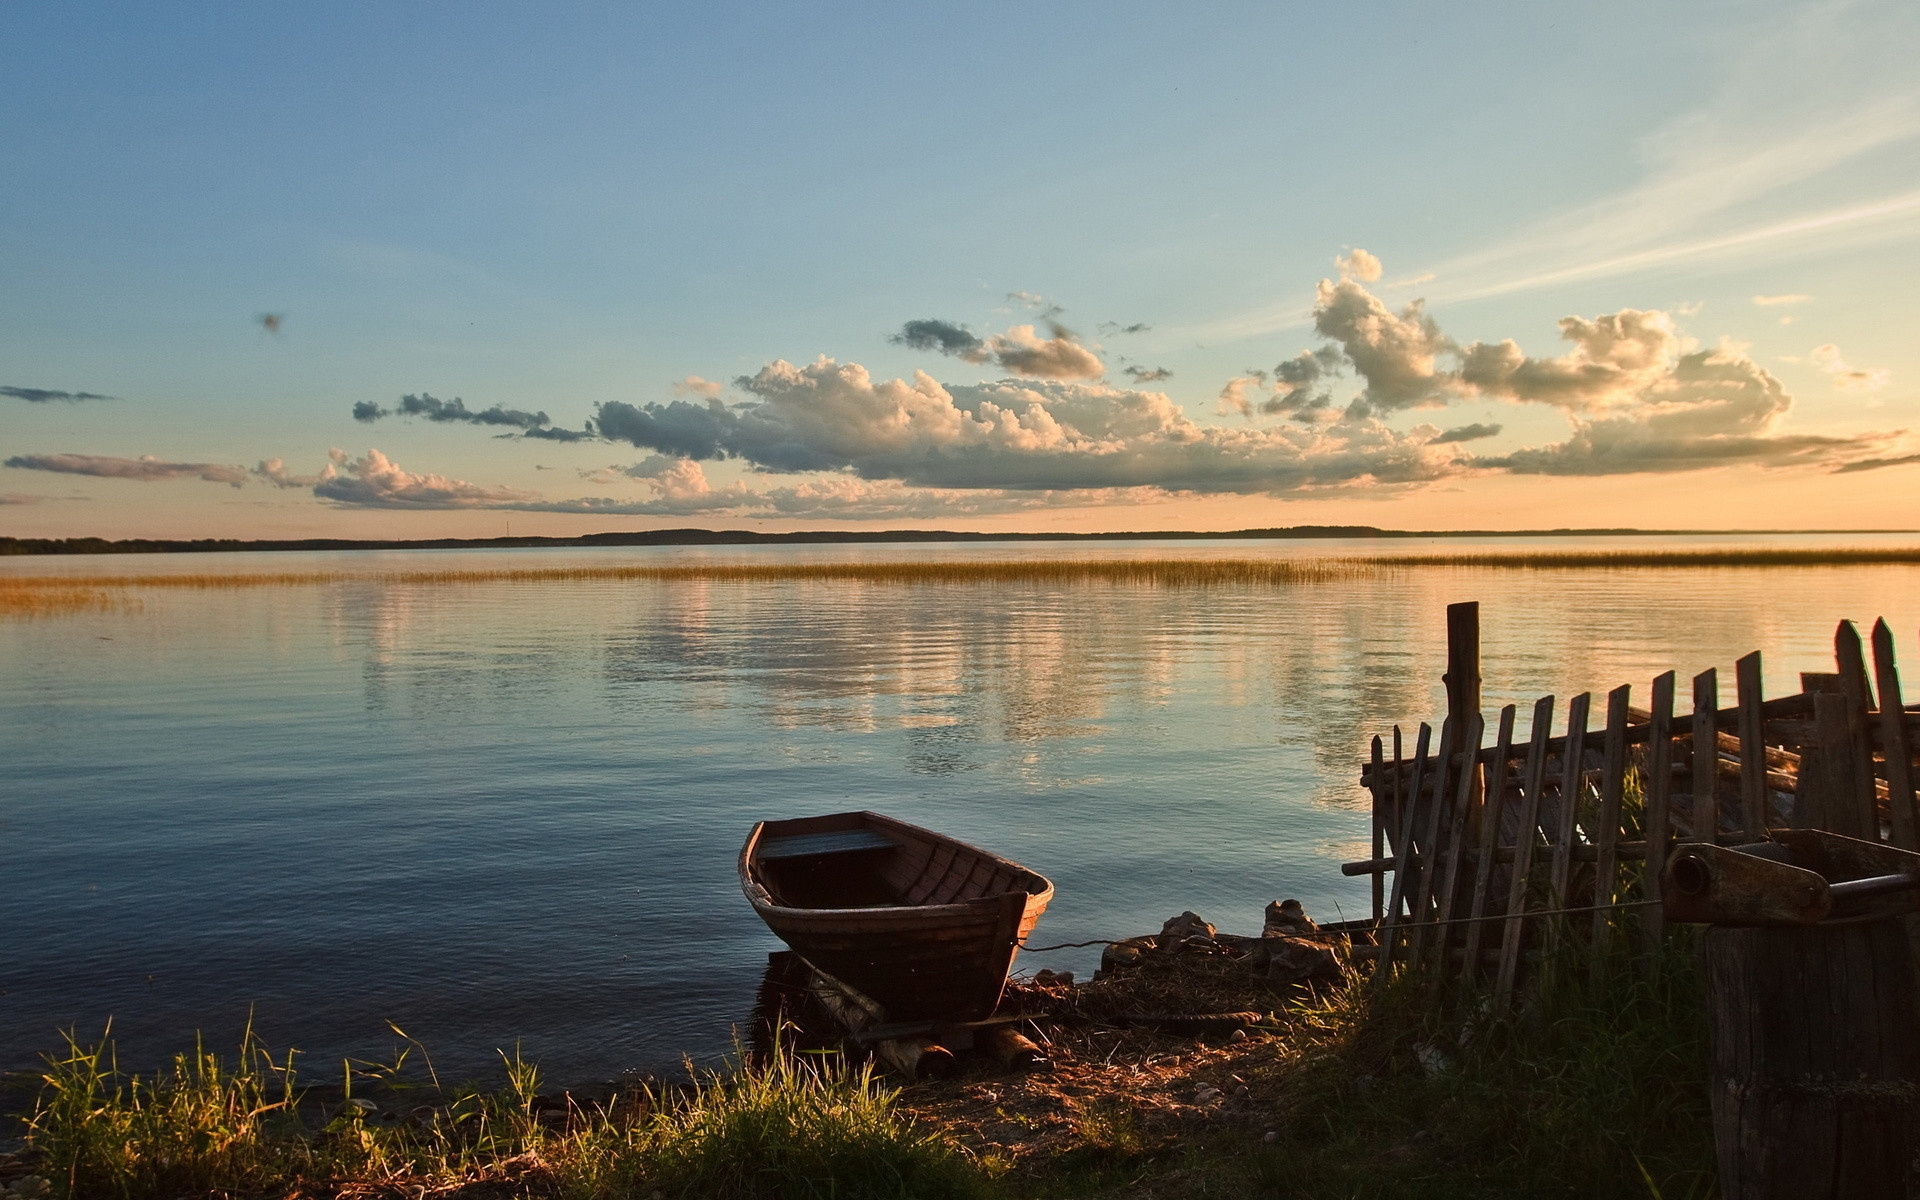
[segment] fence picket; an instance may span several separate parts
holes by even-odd
[[[1868,714],[1873,704],[1868,688],[1862,645],[1857,629],[1850,620],[1842,620],[1835,631],[1835,653],[1842,693],[1845,699],[1848,749],[1851,771],[1835,776],[1852,781],[1840,802],[1855,809],[1853,820],[1862,831],[1858,836],[1868,840],[1880,840],[1880,828],[1868,725]]]
[[[1447,964],[1447,949],[1452,937],[1452,919],[1459,886],[1459,872],[1469,841],[1470,807],[1478,788],[1478,761],[1484,738],[1484,716],[1477,711],[1469,715],[1461,746],[1461,769],[1455,788],[1455,796],[1441,851],[1442,859],[1435,864],[1440,884],[1436,917],[1437,969],[1444,975]]]
[[[1711,842],[1716,840],[1718,828],[1717,779],[1718,752],[1716,718],[1718,703],[1717,669],[1710,668],[1693,678],[1694,709],[1692,719],[1692,799],[1689,840]]]
[[[1419,845],[1421,865],[1412,912],[1410,945],[1407,962],[1417,969],[1422,962],[1426,938],[1433,919],[1434,889],[1435,878],[1441,869],[1440,854],[1441,831],[1448,806],[1448,783],[1461,729],[1449,718],[1442,723],[1441,748],[1435,762],[1431,804],[1427,811],[1424,836]]]
[[[1736,678],[1740,751],[1742,813],[1744,830],[1749,840],[1758,841],[1765,837],[1768,823],[1766,777],[1766,758],[1762,710],[1762,675],[1760,651],[1756,650],[1736,661]]]
[[[1591,694],[1584,692],[1575,696],[1569,703],[1559,791],[1560,804],[1554,815],[1552,836],[1553,850],[1550,875],[1551,906],[1557,908],[1570,906],[1569,888],[1573,846],[1577,836],[1578,810],[1585,784],[1584,750],[1589,721]],[[1556,922],[1553,927],[1558,930],[1560,923]]]
[[[1477,973],[1489,890],[1493,876],[1499,835],[1504,815],[1508,773],[1516,715],[1516,706],[1510,704],[1501,709],[1494,758],[1488,763],[1474,882],[1465,939],[1465,968],[1468,973]]]
[[[1538,833],[1537,828],[1546,770],[1546,743],[1550,735],[1555,698],[1550,695],[1539,698],[1534,707],[1527,764],[1522,793],[1521,816],[1513,861],[1495,992],[1495,1011],[1505,1012],[1509,1006],[1518,966],[1523,933],[1526,894]]]
[[[1896,664],[1891,630],[1883,619],[1877,621],[1871,634],[1878,694],[1882,748],[1889,791],[1890,827],[1892,844],[1904,850],[1920,850],[1920,814],[1916,813],[1912,773],[1912,744],[1904,717],[1904,706]]]
[[[1660,882],[1671,840],[1672,730],[1676,685],[1676,673],[1668,671],[1655,678],[1652,685],[1643,820],[1646,854],[1643,872],[1643,889],[1648,900],[1660,901]],[[1657,946],[1664,931],[1664,915],[1661,906],[1655,904],[1648,907],[1645,925],[1650,940]]]
[[[1400,837],[1395,851],[1396,861],[1389,903],[1379,936],[1378,956],[1371,985],[1376,988],[1382,985],[1390,973],[1395,950],[1408,873],[1415,869],[1412,843],[1414,819],[1417,806],[1414,801],[1421,788],[1427,760],[1431,734],[1430,726],[1422,722],[1417,735],[1410,788],[1401,805]]]
[[[1627,728],[1630,722],[1629,709],[1630,685],[1621,685],[1609,693],[1600,804],[1594,840],[1597,848],[1593,901],[1594,905],[1609,905],[1615,900],[1620,815],[1627,761]],[[1593,936],[1596,954],[1604,952],[1614,915],[1600,907],[1593,912]]]

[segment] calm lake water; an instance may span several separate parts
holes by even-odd
[[[1529,571],[1423,567],[1285,587],[566,581],[449,586],[376,581],[140,594],[137,610],[0,622],[0,1069],[29,1067],[70,1028],[91,1039],[112,1019],[124,1066],[148,1066],[205,1034],[228,1047],[248,1015],[276,1047],[298,1046],[316,1071],[344,1055],[391,1058],[394,1022],[430,1049],[443,1076],[487,1076],[516,1041],[562,1083],[723,1053],[748,1016],[771,938],[738,893],[733,857],[755,819],[870,807],[977,842],[1051,875],[1059,894],[1034,939],[1045,944],[1151,932],[1182,908],[1251,934],[1267,901],[1293,895],[1325,919],[1367,911],[1366,882],[1339,876],[1338,861],[1364,855],[1367,821],[1356,772],[1371,735],[1438,712],[1447,602],[1481,601],[1488,704],[1635,683],[1637,701],[1656,672],[1721,666],[1763,649],[1769,695],[1793,689],[1796,671],[1830,669],[1834,622],[1888,617],[1920,692],[1920,567]],[[0,564],[9,574],[487,568],[642,562],[1103,557],[1288,557],[1483,547],[1416,543],[1267,542],[657,549],[15,559]],[[1092,970],[1097,949],[1027,955],[1020,966]],[[1691,543],[1580,539],[1573,549]]]

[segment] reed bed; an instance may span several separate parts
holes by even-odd
[[[0,617],[29,618],[138,607],[131,594],[143,591],[206,591],[285,587],[367,585],[438,587],[612,582],[861,583],[884,585],[1108,585],[1168,587],[1281,586],[1342,581],[1434,568],[1508,570],[1609,570],[1920,565],[1919,547],[1714,547],[1680,550],[1475,552],[1312,557],[1308,558],[1014,559],[944,561],[708,563],[702,564],[573,566],[427,570],[258,572],[0,577]]]

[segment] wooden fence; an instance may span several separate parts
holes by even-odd
[[[1735,703],[1723,709],[1718,670],[1710,669],[1692,679],[1691,712],[1676,713],[1676,678],[1670,671],[1652,680],[1648,708],[1634,708],[1629,684],[1607,693],[1602,725],[1595,729],[1590,692],[1572,697],[1557,735],[1555,697],[1537,700],[1525,744],[1516,743],[1516,706],[1503,707],[1489,731],[1480,703],[1478,605],[1468,602],[1448,607],[1447,713],[1438,733],[1423,723],[1409,748],[1396,726],[1389,746],[1376,736],[1361,780],[1372,794],[1372,859],[1343,865],[1346,875],[1372,875],[1374,923],[1378,931],[1376,982],[1401,969],[1492,977],[1496,1007],[1509,1007],[1525,960],[1562,938],[1577,938],[1605,951],[1624,911],[1637,909],[1649,938],[1660,937],[1659,876],[1675,843],[1712,840],[1726,845],[1760,841],[1771,827],[1814,828],[1920,850],[1920,820],[1914,794],[1920,712],[1903,705],[1890,632],[1883,620],[1873,627],[1871,680],[1861,639],[1851,622],[1841,622],[1835,636],[1835,672],[1801,675],[1801,692],[1765,700],[1758,650],[1734,663]]]

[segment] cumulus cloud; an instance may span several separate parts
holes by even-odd
[[[1776,466],[1837,462],[1884,442],[1881,436],[1839,437],[1783,433],[1777,428],[1793,403],[1781,383],[1735,346],[1684,353],[1648,382],[1627,410],[1616,415],[1575,420],[1573,435],[1563,443],[1519,450],[1503,458],[1480,461],[1518,473],[1594,475],[1633,472],[1673,472],[1740,463]]]
[[[1518,401],[1544,403],[1575,411],[1589,411],[1636,403],[1671,367],[1673,360],[1692,345],[1680,336],[1671,318],[1665,312],[1629,310],[1594,318],[1567,317],[1558,322],[1562,338],[1574,346],[1567,355],[1538,359],[1525,355],[1514,341],[1472,344],[1461,351],[1461,380],[1483,394]]]
[[[1380,259],[1364,249],[1356,248],[1349,255],[1336,257],[1335,264],[1343,278],[1367,282],[1379,281],[1383,272],[1383,266]]]
[[[1395,313],[1350,277],[1336,282],[1324,279],[1319,285],[1313,315],[1316,332],[1334,341],[1342,358],[1366,383],[1363,391],[1350,407],[1355,417],[1375,416],[1410,408],[1443,405],[1457,389],[1455,378],[1440,368],[1439,357],[1456,349],[1417,300]]]
[[[1162,367],[1147,368],[1136,364],[1125,367],[1124,373],[1138,383],[1159,382],[1171,378],[1173,373],[1169,369]]]
[[[69,391],[12,386],[0,386],[0,396],[22,400],[30,403],[73,402],[114,400],[118,397],[81,391]]]
[[[372,401],[355,403],[352,413],[355,420],[370,423],[393,415],[422,417],[435,423],[459,423],[512,428],[521,436],[561,441],[583,440],[590,434],[553,427],[547,413],[510,409],[498,404],[481,411],[468,410],[462,399],[442,400],[426,393],[403,395],[394,409],[389,410]]]
[[[1756,294],[1750,298],[1754,305],[1764,307],[1800,304],[1808,302],[1813,298],[1809,295],[1801,294],[1763,295]]]
[[[1807,361],[1832,377],[1835,386],[1842,390],[1877,390],[1890,382],[1891,372],[1886,369],[1861,369],[1850,366],[1845,360],[1836,344],[1829,343],[1814,347],[1807,357]]]
[[[247,482],[248,472],[243,468],[223,464],[162,461],[151,455],[133,459],[107,456],[75,454],[15,455],[4,461],[7,467],[107,478],[115,478],[149,482],[186,478],[194,478],[241,487]]]
[[[313,486],[313,494],[340,507],[435,510],[497,507],[502,504],[538,499],[534,494],[511,488],[481,486],[437,474],[407,472],[376,449],[369,449],[364,457],[354,459],[338,448],[329,451],[331,462],[324,467]]]
[[[1033,325],[1019,325],[983,339],[961,324],[935,319],[911,320],[888,339],[897,344],[944,354],[977,364],[992,362],[1011,374],[1031,378],[1056,379],[1095,379],[1104,374],[1105,367],[1097,355],[1079,342],[1073,332],[1055,323],[1049,323],[1049,337],[1041,338]]]
[[[1023,377],[1061,380],[1098,379],[1106,370],[1100,359],[1090,350],[1078,343],[1072,332],[1058,325],[1050,325],[1050,337],[1041,339],[1032,325],[1019,325],[987,340],[987,350],[1003,369]]]
[[[282,458],[269,458],[261,461],[253,470],[253,474],[280,489],[310,488],[334,477],[336,473],[332,464],[326,464],[320,473],[309,476],[300,476],[289,472]]]
[[[1493,437],[1502,433],[1503,425],[1496,423],[1472,423],[1445,430],[1430,440],[1433,445],[1460,443]]]
[[[696,375],[689,375],[671,385],[674,391],[682,395],[695,395],[707,398],[717,397],[724,391],[724,385],[716,381],[708,380]]]
[[[595,424],[602,433],[666,455],[701,460],[737,457],[761,469],[782,472],[834,472],[925,487],[1048,490],[1139,488],[1243,494],[1342,485],[1364,478],[1399,484],[1443,477],[1458,470],[1452,455],[1428,450],[1424,440],[1364,419],[1329,431],[1209,428],[1194,424],[1165,394],[1070,381],[1013,382],[948,388],[922,372],[907,380],[874,380],[862,365],[822,358],[804,367],[778,360],[735,385],[753,398],[739,406],[675,402],[637,407],[617,402],[601,405]]]

